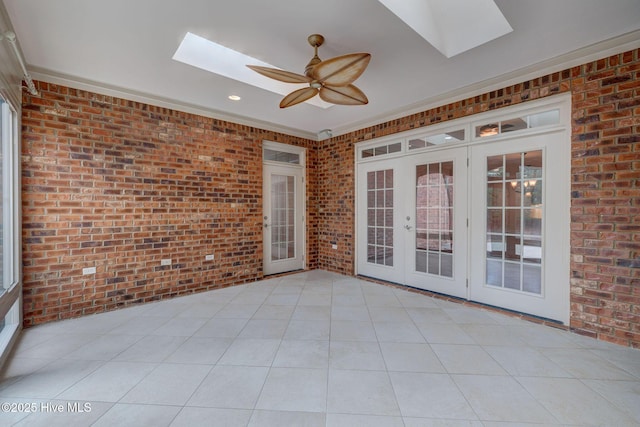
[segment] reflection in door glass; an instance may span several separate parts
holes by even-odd
[[[271,216],[272,220],[271,237],[271,259],[274,261],[295,258],[295,183],[294,176],[278,175],[271,175]]]
[[[393,169],[374,171],[367,173],[367,262],[387,266],[393,266],[393,257],[394,253],[393,242],[393,225],[394,191],[393,187],[394,183]]]
[[[453,277],[453,161],[427,164],[416,166],[416,238],[415,245],[416,271],[440,276]]]
[[[537,294],[542,294],[542,257],[543,179],[542,149],[537,151],[514,153],[487,157],[487,165],[486,254],[486,285]]]

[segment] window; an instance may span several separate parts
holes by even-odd
[[[402,142],[396,142],[386,145],[376,146],[376,147],[365,149],[361,151],[361,155],[362,159],[371,157],[382,156],[389,154],[397,153],[401,152],[402,148]]]
[[[18,169],[19,150],[16,113],[4,99],[0,96],[0,195],[0,276],[2,281],[0,285],[0,355],[4,355],[11,340],[19,326],[19,311],[21,290],[19,285],[20,267],[20,243],[18,204]]]
[[[438,126],[433,130],[429,132],[417,132],[413,131],[401,139],[383,142],[369,143],[357,147],[357,154],[356,161],[377,161],[384,157],[397,157],[406,155],[415,152],[428,150],[432,148],[442,148],[457,143],[465,143],[468,134],[468,126],[460,127],[462,126],[451,127],[450,125],[445,128],[442,126]]]
[[[432,135],[422,137],[412,138],[408,140],[408,149],[412,150],[456,142],[460,142],[465,140],[465,129],[457,129],[449,132]]]
[[[264,148],[263,157],[265,161],[271,161],[291,164],[300,165],[300,153],[293,153],[284,151],[280,151],[272,149]]]
[[[526,115],[503,120],[481,123],[475,127],[475,138],[481,138],[517,131],[542,127],[545,126],[555,125],[560,123],[560,111],[555,109],[534,114]]]

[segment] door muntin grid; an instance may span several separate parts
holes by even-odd
[[[394,232],[393,228],[394,224],[394,182],[393,169],[381,170],[367,172],[367,262],[373,264],[388,266],[394,266],[394,247],[393,242],[394,236]]]
[[[295,176],[272,174],[271,179],[271,260],[278,261],[295,258]]]
[[[486,224],[486,270],[485,285],[538,295],[542,294],[543,202],[543,150],[512,153],[487,157],[487,166],[486,189],[487,193]]]
[[[454,211],[454,194],[453,161],[416,165],[416,178],[415,187],[416,209],[415,213],[416,223],[415,243],[414,247],[415,255],[415,268],[417,272],[444,277],[453,277],[453,257],[454,243],[453,239]]]

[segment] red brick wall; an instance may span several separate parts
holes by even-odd
[[[578,333],[628,346],[640,347],[640,50],[634,50],[453,103],[327,140],[320,144],[318,196],[322,208],[319,213],[318,268],[349,274],[354,272],[354,147],[355,143],[560,93],[572,92],[572,119],[571,282],[565,285],[571,288],[571,327]],[[331,250],[331,241],[338,241],[338,250]]]
[[[231,123],[54,85],[38,82],[40,98],[25,94],[23,100],[22,191],[23,209],[24,325],[29,325],[109,310],[128,304],[143,302],[256,280],[262,277],[262,161],[261,144],[264,139],[309,147],[308,200],[313,202],[317,158],[310,141]],[[308,207],[308,268],[315,268],[317,230],[315,205]],[[96,275],[83,275],[82,268],[96,266]],[[171,258],[172,266],[160,266],[163,258]],[[215,254],[214,261],[204,261],[205,254]]]
[[[248,127],[41,83],[42,98],[25,95],[23,114],[23,170],[25,306],[25,325],[111,309],[120,305],[253,280],[261,277],[261,179],[260,142],[264,139],[309,146],[308,195],[308,266],[348,274],[354,274],[354,143],[569,91],[573,96],[572,165],[571,284],[571,327],[579,333],[629,346],[640,347],[640,83],[640,50],[634,50],[347,134],[317,144]],[[82,276],[81,268],[92,262],[99,268],[96,276]],[[163,269],[158,260],[171,257],[180,267]],[[201,260],[211,250],[217,258],[211,265]]]
[[[319,268],[348,275],[354,275],[355,251],[355,205],[354,182],[354,150],[352,141],[341,137],[327,140],[320,144],[320,148],[318,152],[319,164],[317,189],[319,234],[318,239],[318,264]],[[337,245],[337,249],[333,249],[333,244]]]
[[[608,341],[640,348],[640,49],[586,64],[573,70],[572,88],[573,100],[572,165],[571,298],[571,326],[582,333]]]

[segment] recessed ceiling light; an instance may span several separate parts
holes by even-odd
[[[272,68],[279,68],[231,49],[191,33],[187,33],[172,58],[172,59],[207,71],[279,94],[284,96],[296,89],[296,85],[276,81],[261,75],[246,67],[246,65],[255,65]],[[315,97],[305,102],[322,108],[328,108],[333,105]],[[307,86],[301,83],[300,88]]]
[[[229,99],[233,101],[237,101],[241,100],[241,97],[237,95],[229,95],[228,98]]]

